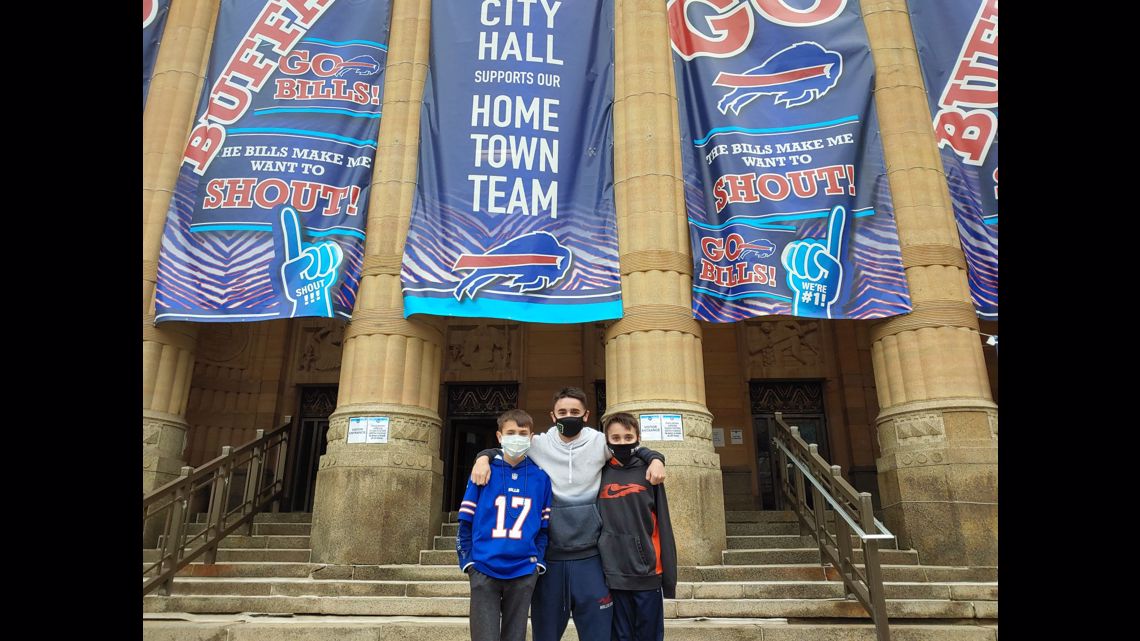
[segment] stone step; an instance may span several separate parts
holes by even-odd
[[[268,535],[257,535],[251,536],[232,534],[223,539],[219,545],[219,549],[251,549],[255,548],[288,549],[310,549],[310,536]]]
[[[394,564],[392,565],[343,566],[328,566],[314,570],[313,577],[320,579],[347,580],[401,581],[408,582],[443,581],[467,581],[468,577],[458,569],[457,565],[443,565],[427,566],[411,564]]]
[[[288,596],[178,595],[166,597],[152,594],[143,598],[144,612],[227,613],[243,612],[342,615],[464,617],[469,614],[469,601],[466,597],[354,596]],[[683,599],[664,601],[665,618],[720,617],[747,618],[820,618],[869,619],[868,614],[857,601],[841,599]],[[887,617],[913,619],[997,619],[997,605],[996,601],[958,601],[907,599],[901,600],[887,599]]]
[[[734,565],[683,567],[678,568],[679,581],[700,582],[747,581],[795,581],[840,580],[840,575],[834,568],[824,567],[817,563],[799,564],[757,565]],[[883,580],[887,582],[929,582],[923,566],[906,565],[898,566],[882,565]],[[997,579],[963,579],[962,580],[988,581]],[[951,581],[956,579],[945,578],[938,580]]]
[[[469,585],[466,580],[444,581],[417,581],[314,580],[306,578],[292,579],[272,578],[266,579],[254,578],[232,579],[180,578],[173,582],[173,595],[250,596],[397,596],[420,597],[469,597]]]
[[[817,546],[812,548],[788,549],[727,550],[722,552],[722,560],[724,565],[767,565],[789,563],[820,563],[821,554]],[[918,565],[918,555],[916,551],[910,550],[880,550],[880,563],[892,565]],[[853,552],[856,564],[862,564],[864,558],[863,551],[858,549]]]
[[[458,556],[455,548],[446,550],[424,550],[420,551],[419,563],[422,565],[458,565]]]
[[[741,581],[743,582],[678,583],[676,599],[844,599],[844,585],[838,581]],[[884,584],[886,599],[937,600],[996,601],[996,584],[982,583],[969,584],[888,582]],[[965,586],[969,588],[957,593],[961,598],[955,598],[955,586]]]
[[[311,559],[311,551],[307,547],[303,549],[233,548],[219,548],[216,560],[222,562],[307,562]],[[143,563],[152,563],[160,559],[160,551],[143,549]]]
[[[722,552],[723,565],[764,565],[820,563],[821,555],[818,548],[804,548],[802,549],[728,550]],[[419,562],[424,565],[458,564],[458,558],[454,547],[442,549],[438,548],[433,550],[421,550]],[[900,551],[895,550],[880,550],[880,563],[890,565],[918,565],[918,553],[911,550]],[[862,564],[863,555],[862,550],[855,550],[855,561]]]
[[[155,595],[149,595],[143,598],[144,612],[227,613],[253,612],[268,614],[278,613],[344,615],[456,617],[467,617],[469,608],[468,599],[461,597],[345,596],[330,597],[314,596],[228,596],[189,595],[164,597]]]
[[[784,535],[730,535],[726,537],[726,545],[728,550],[741,549],[755,550],[762,549],[789,549],[811,547],[815,545],[815,540],[811,535],[800,536],[796,534],[786,534]],[[857,539],[853,536],[853,541]]]
[[[961,567],[939,566],[921,566],[927,577],[927,581],[938,582],[998,582],[998,572],[996,567]]]
[[[751,482],[752,474],[750,470],[721,470],[722,482],[727,483],[729,487],[736,486],[743,486],[746,488],[751,488]]]
[[[753,523],[762,521],[765,522],[795,521],[794,513],[790,511],[760,510],[729,510],[725,509],[725,516],[726,523],[746,522]]]
[[[455,537],[458,533],[458,523],[444,523],[442,527],[442,536],[448,536]]]
[[[328,617],[306,616],[269,617],[244,614],[238,615],[143,614],[143,641],[279,641],[286,639],[313,641],[468,641],[470,637],[469,621],[462,617],[436,618],[385,617],[379,616]],[[874,627],[869,624],[790,623],[780,619],[717,619],[695,620],[671,619],[665,621],[665,636],[670,641],[708,641],[711,637],[721,641],[876,641]],[[890,628],[892,641],[997,641],[996,626],[991,625],[891,624]],[[575,626],[571,620],[561,641],[579,641]]]
[[[730,536],[753,535],[799,535],[799,525],[795,522],[765,522],[761,523],[753,522],[728,522],[726,525],[726,534]]]
[[[365,596],[468,597],[469,585],[467,579],[438,581],[316,580],[304,578],[205,578],[184,577],[174,580],[173,595],[252,596]],[[759,582],[701,583],[680,582],[677,587],[677,599],[844,599],[843,585],[836,581],[777,581]],[[924,599],[997,601],[997,585],[992,583],[957,584],[911,583],[885,583],[887,599]]]
[[[726,537],[727,549],[785,549],[811,547],[816,547],[815,539],[811,535],[785,534],[777,535],[730,535]],[[896,541],[889,541],[885,543],[880,541],[880,550],[896,549]],[[858,549],[860,545],[859,538],[855,535],[850,535],[852,547]]]
[[[254,523],[311,523],[313,513],[295,512],[284,513],[260,512],[254,516]],[[208,514],[204,513],[198,513],[191,516],[190,523],[206,523],[208,519]]]
[[[798,521],[794,512],[790,510],[725,510],[726,523],[794,523]],[[833,522],[835,517],[834,512],[830,511],[826,514],[828,522]]]
[[[196,562],[181,569],[177,577],[276,577],[285,578],[310,577],[325,580],[461,581],[467,578],[455,564],[433,565],[400,564],[388,565],[331,566],[315,563],[277,562],[221,562],[210,565]],[[816,563],[795,565],[734,565],[683,567],[678,568],[678,581],[687,582],[796,581],[837,581],[841,579],[834,568],[821,566]],[[996,568],[982,568],[904,565],[900,566],[884,565],[882,569],[885,582],[975,583],[984,582],[997,583]]]
[[[730,494],[726,492],[724,495],[724,506],[726,510],[739,510],[746,511],[755,510],[758,506],[758,499],[750,494]]]
[[[434,537],[433,550],[455,550],[456,548],[457,536],[439,536]]]
[[[309,577],[314,568],[320,568],[320,564],[289,562],[274,563],[256,562],[222,562],[211,564],[193,562],[178,571],[176,577],[247,577],[302,578]]]
[[[866,611],[856,600],[764,599],[693,599],[687,600],[666,601],[666,618],[714,617],[755,618],[839,618],[870,619]],[[888,618],[923,619],[974,619],[997,620],[997,603],[993,601],[955,601],[907,599],[903,600],[887,599],[886,604]]]
[[[253,533],[256,536],[309,536],[311,532],[311,523],[260,523],[254,522]],[[191,535],[201,533],[207,525],[203,523],[187,523],[187,532]],[[229,536],[246,534],[244,527],[238,529]]]

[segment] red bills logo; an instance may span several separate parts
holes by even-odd
[[[839,15],[846,7],[846,0],[814,0],[810,7],[800,9],[790,6],[787,0],[668,0],[667,11],[672,45],[675,52],[685,60],[706,56],[720,58],[732,57],[743,51],[751,42],[755,29],[755,20],[749,5],[764,19],[783,26],[806,27],[827,23]]]

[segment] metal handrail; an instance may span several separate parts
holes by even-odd
[[[818,453],[818,445],[806,443],[800,435],[798,426],[790,426],[783,420],[781,412],[775,412],[776,425],[771,438],[778,462],[776,469],[781,494],[790,502],[799,522],[801,534],[811,534],[819,546],[822,563],[829,563],[837,569],[844,583],[846,598],[856,598],[870,615],[874,624],[878,641],[890,641],[878,542],[897,538],[874,516],[870,493],[856,491],[841,475],[841,466],[828,464]],[[858,536],[864,559],[864,571],[856,567],[851,535]],[[827,505],[839,517],[834,520],[834,533],[828,530]],[[813,501],[808,506],[805,481],[810,485]]]
[[[285,498],[285,468],[291,422],[268,433],[257,429],[255,439],[237,448],[223,446],[221,455],[196,468],[183,466],[179,477],[143,496],[143,520],[144,542],[159,533],[158,526],[162,526],[161,535],[157,536],[158,561],[143,567],[143,596],[158,588],[161,594],[168,596],[176,573],[200,556],[205,555],[205,563],[212,564],[216,561],[218,545],[222,539],[242,526],[246,526],[248,535],[252,535],[254,515]],[[187,523],[192,497],[208,489],[209,493],[206,524],[202,531],[192,537],[187,534]],[[235,477],[245,470],[245,480],[240,502],[228,508],[233,494]]]

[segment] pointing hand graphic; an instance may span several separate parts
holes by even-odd
[[[837,205],[830,213],[826,239],[804,239],[791,242],[783,250],[781,261],[788,272],[787,281],[794,295],[793,314],[797,316],[821,318],[831,318],[831,306],[839,297],[842,281],[842,249],[847,216],[845,209]]]
[[[338,268],[343,261],[343,252],[339,245],[331,241],[322,241],[314,243],[302,242],[300,225],[297,214],[293,209],[286,207],[281,211],[281,227],[283,235],[284,257],[281,272],[284,294],[294,305],[291,317],[312,316],[333,317],[332,303],[329,291],[338,279]]]

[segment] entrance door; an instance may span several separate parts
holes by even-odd
[[[336,407],[338,386],[306,386],[301,388],[301,403],[300,412],[292,434],[292,459],[290,483],[292,489],[283,507],[283,511],[312,512],[315,493],[315,485],[320,457],[326,452],[329,417]]]
[[[456,510],[463,496],[475,457],[481,450],[497,446],[497,417],[504,411],[518,407],[518,383],[489,383],[485,384],[447,384],[447,414],[444,438],[444,511]]]
[[[816,443],[821,457],[830,459],[823,401],[823,381],[789,381],[785,382],[751,381],[750,392],[754,433],[757,451],[759,483],[762,509],[783,509],[783,497],[778,494],[774,485],[773,453],[770,439],[776,428],[775,411],[783,412],[784,422],[791,426],[798,426],[802,438],[808,443]]]
[[[497,422],[494,417],[469,419],[455,419],[451,421],[452,437],[451,483],[450,488],[452,500],[444,506],[447,511],[456,509],[464,494],[473,464],[478,453],[486,448],[499,447],[496,436]]]

